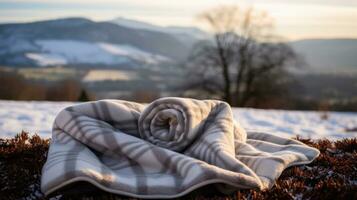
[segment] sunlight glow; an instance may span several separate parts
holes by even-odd
[[[111,20],[117,17],[123,17],[152,23],[158,25],[166,26],[170,25],[179,26],[196,26],[204,28],[200,22],[195,17],[200,13],[210,8],[221,5],[237,5],[243,7],[254,7],[262,10],[266,10],[275,20],[276,30],[278,34],[288,39],[317,38],[345,37],[352,38],[357,37],[357,2],[350,0],[305,0],[297,1],[269,0],[265,1],[257,0],[253,1],[243,0],[210,0],[180,1],[154,0],[156,1],[138,0],[97,0],[93,1],[79,0],[65,0],[59,2],[40,0],[0,0],[0,23],[17,22],[27,22],[39,20],[67,17],[85,17],[97,21]]]

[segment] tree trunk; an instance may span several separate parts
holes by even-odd
[[[242,98],[240,104],[241,102],[241,106],[246,106],[251,97],[252,93],[252,85],[256,75],[252,70],[250,70],[247,75],[247,77],[245,85],[246,86],[245,89],[244,95],[242,95]]]
[[[244,46],[241,47],[239,51],[239,59],[240,57],[239,63],[237,66],[238,70],[236,80],[235,100],[237,102],[235,102],[237,106],[242,106],[242,96],[241,92],[243,89],[241,88],[242,86],[244,74],[246,72],[247,66],[247,57],[245,53],[246,53],[247,47],[245,43]]]
[[[217,35],[215,36],[218,53],[221,64],[222,69],[222,73],[224,81],[224,99],[227,103],[231,104],[231,84],[229,74],[229,67],[226,55],[225,54],[224,50],[220,41],[219,35]]]

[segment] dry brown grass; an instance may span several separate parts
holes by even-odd
[[[250,199],[348,199],[357,199],[357,138],[349,139],[345,139],[334,142],[327,140],[312,141],[307,139],[296,138],[308,145],[318,148],[322,153],[312,164],[293,167],[285,170],[272,189],[264,191],[246,190],[242,190],[228,196],[218,193],[213,186],[207,186],[199,189],[179,199]],[[0,199],[20,199],[24,198],[33,199],[47,199],[40,191],[40,183],[41,169],[46,159],[46,153],[48,149],[49,141],[41,139],[38,135],[30,137],[24,132],[14,138],[6,140],[0,138]],[[93,187],[90,193],[82,194],[75,194],[77,191],[64,193],[58,192],[57,199],[128,199],[125,197],[111,194],[99,191]]]

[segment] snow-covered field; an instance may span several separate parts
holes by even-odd
[[[298,135],[315,139],[320,138],[336,139],[345,138],[357,137],[357,113],[352,113],[332,112],[328,113],[329,117],[325,120],[321,119],[321,113],[306,111],[262,110],[258,109],[234,108],[234,116],[245,128],[250,129],[268,131],[274,134],[288,137],[292,137]],[[30,102],[22,101],[0,101],[0,137],[7,138],[11,137],[23,130],[33,133],[37,133],[42,136],[47,138],[51,137],[51,129],[52,123],[56,115],[61,109],[75,103],[69,102],[38,102],[34,101]],[[345,131],[348,130],[354,129],[354,131]]]

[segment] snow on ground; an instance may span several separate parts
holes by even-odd
[[[30,133],[36,133],[47,138],[51,136],[51,129],[53,121],[57,113],[62,109],[73,104],[68,102],[52,102],[22,101],[4,101],[0,100],[0,137],[11,137],[24,130]]]
[[[39,65],[41,66],[56,65],[63,65],[67,64],[67,60],[63,57],[59,55],[56,55],[44,53],[26,53],[25,56],[30,59],[34,61]]]
[[[316,139],[321,138],[335,139],[357,137],[357,113],[330,112],[327,120],[321,120],[321,113],[310,111],[294,111],[272,110],[251,109],[243,108],[233,108],[234,114],[237,121],[242,124],[244,128],[264,131],[268,131],[274,134],[289,137],[299,135],[305,138],[307,137]],[[57,113],[63,108],[75,104],[71,102],[57,102],[15,101],[4,101],[0,100],[0,137],[5,138],[11,137],[23,130],[33,133],[37,133],[42,136],[47,138],[51,137],[51,131],[52,123]],[[345,129],[355,129],[355,132],[349,132]]]
[[[267,131],[280,136],[290,137],[298,135],[304,138],[310,138],[317,139],[321,138],[334,139],[357,137],[357,113],[339,112],[328,112],[328,119],[324,120],[321,116],[322,113],[314,111],[297,111],[275,110],[254,109],[244,108],[234,108],[234,115],[236,120],[245,128],[255,130]],[[351,130],[354,129],[354,132],[346,130]]]
[[[41,66],[58,65],[72,63],[101,64],[121,64],[129,62],[132,60],[150,64],[154,64],[165,61],[169,61],[169,59],[163,56],[150,53],[139,49],[133,46],[122,44],[116,44],[97,42],[90,42],[71,40],[36,40],[35,43],[41,50],[41,52],[33,52],[25,54],[26,57],[32,60]]]

